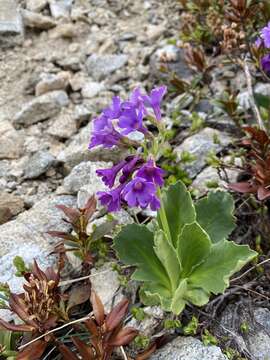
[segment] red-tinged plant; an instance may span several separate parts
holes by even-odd
[[[84,323],[85,327],[90,334],[89,341],[87,344],[78,337],[72,337],[72,341],[76,349],[76,354],[63,344],[59,344],[59,349],[65,360],[106,360],[110,359],[115,348],[129,344],[134,339],[138,333],[137,330],[130,327],[124,327],[123,322],[128,310],[129,301],[127,299],[123,299],[119,304],[115,306],[109,314],[105,315],[103,304],[97,294],[92,290],[91,299],[94,316]]]
[[[73,251],[82,259],[84,263],[91,264],[93,263],[93,257],[90,251],[90,246],[93,239],[93,236],[87,234],[87,227],[89,222],[96,210],[96,200],[93,195],[87,202],[84,208],[78,209],[72,208],[62,205],[57,205],[57,208],[61,210],[65,215],[67,219],[62,219],[71,225],[74,233],[74,235],[68,232],[54,231],[50,231],[48,232],[51,236],[63,239],[64,243],[69,246],[68,251]],[[62,252],[63,250],[62,243],[55,246],[55,252]]]
[[[249,179],[245,181],[229,184],[229,189],[242,193],[250,193],[257,194],[258,199],[262,201],[268,199],[270,196],[270,139],[266,132],[262,130],[258,129],[254,127],[245,127],[244,129],[250,136],[249,138],[243,140],[242,145],[248,149],[245,160],[244,168],[245,172],[249,175]]]
[[[23,322],[23,324],[15,324],[9,323],[2,319],[0,319],[0,325],[4,328],[11,331],[18,332],[30,333],[32,339],[56,327],[58,322],[61,320],[61,315],[59,309],[59,303],[61,299],[61,295],[58,287],[60,279],[59,272],[55,272],[51,266],[44,272],[40,269],[36,262],[34,262],[31,272],[23,274],[26,281],[27,282],[23,285],[24,293],[18,294],[11,293],[9,301],[9,309],[19,317]],[[35,360],[40,358],[46,349],[49,343],[52,339],[52,336],[48,335],[43,340],[38,340],[32,344],[24,348],[17,356],[17,360]]]

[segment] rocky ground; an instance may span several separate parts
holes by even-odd
[[[20,280],[14,276],[12,261],[15,255],[22,256],[28,264],[35,258],[44,266],[51,260],[47,256],[56,240],[45,234],[49,230],[64,230],[60,212],[55,208],[56,204],[76,205],[83,207],[88,196],[103,188],[95,173],[96,168],[108,167],[108,163],[118,159],[124,154],[101,150],[87,151],[91,130],[91,119],[110,102],[111,97],[116,94],[125,98],[136,85],[148,89],[155,83],[162,83],[163,79],[158,69],[165,56],[170,67],[186,79],[192,75],[184,62],[181,51],[168,40],[177,38],[179,30],[179,8],[176,1],[141,0],[22,0],[18,3],[13,0],[0,0],[0,103],[0,232],[1,236],[0,261],[0,282],[9,282],[13,291],[20,289]],[[222,155],[233,141],[234,124],[218,115],[213,115],[210,103],[201,103],[197,110],[207,126],[192,135],[188,130],[189,122],[183,121],[183,130],[174,150],[179,158],[186,151],[196,156],[196,160],[186,168],[195,188],[203,194],[206,190],[206,182],[215,180],[224,186],[215,169],[207,164],[207,157],[210,151]],[[253,315],[254,325],[248,335],[236,335],[233,341],[239,341],[252,359],[265,360],[270,357],[270,311],[259,307]],[[217,346],[205,347],[198,339],[178,337],[153,356],[153,359],[222,360],[227,358]],[[120,286],[113,271],[109,271],[105,278],[97,274],[92,278],[108,305]],[[182,97],[168,97],[164,117],[169,125],[172,113],[182,103]],[[230,321],[230,309],[226,309],[227,313],[220,319],[225,336],[235,331],[235,321]],[[248,107],[245,95],[245,82],[240,75],[235,81],[243,88],[242,99],[243,106]],[[130,221],[130,216],[123,211],[118,219],[125,223]],[[270,88],[262,84],[264,93],[270,93]],[[216,83],[217,91],[222,92],[222,83]],[[223,76],[231,80],[232,74],[228,73]],[[110,284],[111,294],[107,290],[106,283]],[[184,112],[184,116],[188,119],[191,114]],[[231,171],[230,175],[233,179],[237,175]],[[156,327],[149,323],[148,330]],[[218,82],[220,75],[217,71],[216,76]]]

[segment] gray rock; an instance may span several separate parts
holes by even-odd
[[[192,72],[186,63],[185,58],[184,50],[179,48],[174,45],[166,45],[161,47],[151,56],[150,61],[150,73],[154,78],[158,78],[158,79],[167,77],[160,70],[161,65],[165,62],[170,72],[173,72],[181,78],[186,80],[192,78]]]
[[[104,84],[96,82],[89,82],[85,84],[82,89],[82,96],[85,98],[92,98],[96,96],[103,90],[105,89]]]
[[[98,269],[92,269],[91,276],[91,280],[92,288],[98,295],[101,299],[104,305],[105,312],[108,313],[114,305],[118,303],[122,298],[122,294],[117,292],[120,287],[120,283],[118,279],[118,276],[117,272],[113,271],[110,263],[106,263],[105,265]]]
[[[74,0],[49,0],[50,8],[51,13],[54,18],[69,17],[73,1]]]
[[[70,227],[66,223],[62,221],[62,212],[55,207],[58,203],[68,206],[73,206],[76,198],[69,196],[54,197],[52,198],[48,197],[39,202],[31,209],[21,214],[14,220],[0,226],[1,238],[0,261],[0,281],[4,283],[8,282],[13,292],[21,292],[23,279],[15,276],[15,269],[13,265],[13,260],[15,256],[21,256],[27,264],[31,264],[35,258],[43,270],[51,263],[56,260],[48,258],[48,254],[53,250],[53,245],[57,243],[57,239],[51,237],[46,233],[50,230],[55,230],[68,231]],[[10,312],[0,310],[0,317],[5,316],[5,319],[10,320],[11,316]]]
[[[218,173],[217,169],[210,166],[208,166],[199,173],[196,177],[192,184],[192,187],[197,190],[198,190],[200,195],[202,195],[206,193],[210,190],[210,187],[206,185],[209,183],[216,182],[218,186],[218,188],[225,189],[226,189],[227,182],[225,180],[221,179]],[[230,182],[236,182],[239,171],[227,169],[226,172]],[[224,175],[221,171],[221,175],[223,176]]]
[[[25,244],[32,245],[37,245],[44,251],[51,251],[52,247],[58,240],[47,235],[48,230],[57,230],[65,231],[69,229],[69,227],[66,223],[62,221],[62,212],[55,207],[58,204],[63,204],[67,206],[72,206],[76,203],[76,199],[71,196],[60,196],[56,197],[55,195],[52,197],[48,197],[37,203],[29,210],[22,213],[14,220],[0,226],[1,240],[1,244],[0,255],[3,256],[8,254],[13,251],[18,251],[19,248]],[[3,274],[2,269],[1,270],[1,274]]]
[[[75,166],[83,161],[111,161],[115,162],[122,158],[126,156],[125,152],[121,151],[117,148],[113,149],[105,149],[102,147],[95,148],[90,151],[88,148],[92,127],[92,122],[81,130],[81,132],[74,136],[74,137],[64,150],[59,153],[57,160],[64,163],[68,171]]]
[[[96,81],[99,81],[105,79],[108,75],[121,68],[127,63],[128,59],[127,55],[122,54],[116,55],[103,55],[93,54],[87,59],[86,64],[87,70],[89,75],[93,77]]]
[[[0,0],[0,45],[3,44],[9,46],[17,45],[19,43],[23,40],[23,24],[22,20],[21,15],[17,6],[17,2],[14,0]]]
[[[75,24],[70,23],[66,23],[64,24],[60,24],[49,32],[49,38],[52,39],[56,39],[60,38],[71,39],[77,36],[79,31]]]
[[[196,159],[189,164],[183,166],[184,169],[192,179],[205,167],[208,154],[211,152],[218,153],[225,147],[232,142],[232,138],[227,134],[217,130],[210,128],[205,128],[197,133],[189,137],[183,141],[183,143],[176,148],[175,151],[180,161],[182,152],[187,152],[196,157]]]
[[[49,134],[58,138],[68,139],[77,132],[79,121],[74,118],[74,114],[70,111],[67,111],[63,110],[57,117],[51,120],[51,124],[47,131],[48,133]]]
[[[57,115],[60,112],[61,108],[67,106],[69,101],[67,94],[63,91],[52,91],[52,92],[42,95],[34,99],[23,106],[21,111],[16,114],[13,120],[14,124],[21,124],[25,126],[29,126],[36,123],[47,119]]]
[[[0,215],[0,224],[1,224],[9,220],[14,216],[18,214],[23,211],[24,207],[24,201],[18,196],[9,193],[5,193],[3,192],[0,196],[0,213],[5,213],[11,215],[5,219],[4,220],[6,221],[2,221]]]
[[[243,110],[248,110],[251,108],[251,104],[249,94],[247,90],[240,92],[237,97],[237,99],[241,108],[245,109]],[[266,96],[270,96],[270,84],[264,83],[259,83],[255,85],[254,89],[254,93],[262,94],[262,95]]]
[[[42,15],[38,13],[27,10],[22,10],[22,14],[24,25],[27,27],[42,30],[47,30],[54,27],[56,25],[54,20],[51,17]]]
[[[48,0],[27,0],[26,4],[26,8],[31,11],[38,12],[42,11],[47,5],[48,4]]]
[[[270,353],[270,311],[265,308],[258,308],[254,309],[250,306],[246,306],[246,304],[241,302],[236,304],[227,306],[220,319],[220,327],[217,327],[216,331],[222,336],[226,336],[230,340],[234,342],[238,348],[239,351],[242,351],[248,355],[251,359],[258,360],[268,360]],[[247,330],[245,333],[241,332],[241,324],[247,324]]]
[[[35,91],[36,96],[38,96],[42,95],[51,91],[60,90],[65,90],[67,87],[69,82],[70,74],[69,72],[64,71],[57,74],[53,74],[47,73],[41,74],[41,81],[38,82],[36,86]]]
[[[69,175],[65,178],[63,183],[63,187],[67,193],[72,194],[76,194],[82,187],[86,185],[92,189],[92,194],[96,193],[96,191],[100,191],[106,188],[105,187],[100,177],[97,176],[96,171],[97,169],[108,168],[113,164],[101,162],[88,162],[83,162],[74,167]]]
[[[24,141],[24,136],[14,129],[12,125],[11,125],[9,121],[1,121],[0,124],[0,159],[14,159],[18,158],[23,154],[24,148],[23,149]]]
[[[150,358],[152,360],[227,360],[226,356],[222,354],[221,349],[215,346],[204,346],[202,342],[195,338],[189,337],[178,337],[169,343],[158,351],[153,354]]]
[[[26,166],[24,170],[24,178],[27,179],[32,179],[37,178],[41,175],[45,173],[53,164],[55,160],[55,158],[53,155],[46,151],[39,151],[32,156],[30,158],[27,162]]]
[[[137,321],[134,317],[128,324],[128,326],[130,326],[136,329],[142,334],[145,336],[151,337],[155,332],[157,327],[159,326],[165,315],[163,310],[160,307],[156,306],[149,307],[151,306],[143,308],[145,314],[145,318],[141,321]]]

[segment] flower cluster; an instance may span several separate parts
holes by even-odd
[[[157,167],[154,160],[153,154],[139,154],[137,150],[137,153],[126,157],[123,161],[110,168],[97,170],[97,175],[101,177],[104,184],[111,189],[108,191],[97,192],[101,204],[107,207],[108,211],[112,212],[120,210],[122,204],[126,204],[131,207],[140,207],[145,210],[148,206],[154,211],[160,208],[160,202],[157,194],[158,188],[162,186],[164,182],[163,178],[164,172],[161,168]],[[127,101],[123,101],[118,97],[113,97],[111,106],[103,110],[102,114],[94,120],[94,128],[88,149],[101,145],[106,148],[110,148],[114,146],[131,145],[129,135],[134,132],[140,132],[143,136],[145,141],[151,136],[143,120],[147,118],[158,126],[161,120],[161,102],[166,92],[166,86],[161,86],[152,90],[150,94],[142,94],[141,90],[137,88],[133,91],[130,97]]]
[[[106,148],[110,148],[116,145],[125,144],[125,137],[131,133],[136,131],[146,135],[148,131],[143,122],[144,117],[154,115],[153,119],[159,122],[161,119],[161,115],[160,104],[166,92],[166,86],[160,86],[162,87],[154,88],[149,95],[147,94],[143,95],[140,89],[136,88],[132,93],[129,100],[122,102],[119,96],[113,97],[111,107],[104,109],[101,115],[94,120],[93,134],[89,145],[89,149],[101,145]],[[152,109],[152,112],[148,109]]]
[[[255,45],[257,48],[270,49],[270,22],[266,25],[268,26],[263,27],[260,32],[260,37],[256,40]],[[263,70],[267,75],[270,75],[270,53],[267,54],[261,57],[260,63]]]

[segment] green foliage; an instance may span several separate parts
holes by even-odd
[[[132,307],[131,312],[132,316],[138,321],[141,321],[145,319],[147,315],[142,308],[136,307]]]
[[[15,275],[18,277],[22,277],[25,273],[30,271],[29,267],[28,269],[22,257],[18,256],[16,256],[13,260],[13,264],[17,270]]]
[[[193,314],[191,321],[185,326],[183,330],[185,335],[196,335],[198,327],[198,321],[197,316],[196,318]]]
[[[17,357],[17,353],[15,350],[16,346],[15,345],[17,337],[18,339],[19,333],[15,333],[7,330],[1,330],[0,333],[0,357],[5,359],[8,360],[15,360]]]
[[[134,341],[133,341],[136,348],[139,349],[144,349],[148,347],[150,343],[150,340],[148,336],[143,335],[139,335],[135,337]]]
[[[202,336],[202,340],[205,346],[212,345],[217,345],[218,343],[218,342],[217,338],[210,333],[207,329],[205,329],[203,334]]]
[[[200,306],[207,303],[211,294],[223,293],[228,286],[230,276],[239,270],[258,254],[245,245],[238,245],[231,241],[227,241],[226,238],[234,228],[233,206],[233,200],[230,194],[218,191],[201,200],[194,205],[190,195],[183,183],[179,182],[167,188],[162,197],[162,206],[158,214],[156,226],[147,226],[134,224],[128,225],[115,237],[114,246],[121,261],[132,266],[136,266],[136,270],[132,276],[133,279],[143,282],[140,292],[142,301],[148,305],[159,304],[166,311],[170,311],[177,315],[181,313],[187,303],[191,303]]]
[[[177,320],[170,319],[166,319],[164,322],[164,328],[168,330],[172,329],[176,329],[181,328],[181,323],[180,321],[176,319]]]

